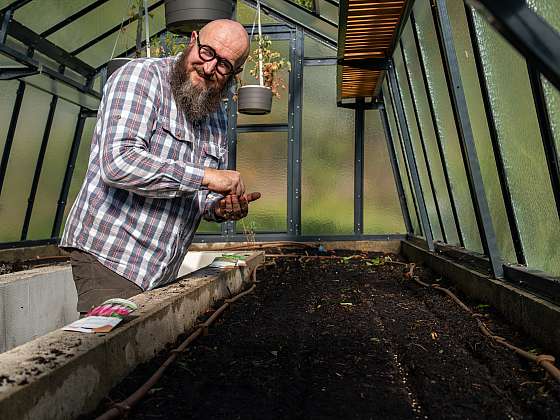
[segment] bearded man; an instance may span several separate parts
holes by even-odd
[[[78,297],[77,310],[82,313],[112,297],[126,298],[174,281],[202,217],[210,221],[237,220],[247,215],[248,203],[260,197],[260,193],[247,194],[239,172],[227,170],[227,115],[222,105],[235,75],[239,72],[249,53],[249,40],[243,25],[229,20],[217,20],[206,25],[199,33],[193,32],[188,47],[176,57],[133,60],[110,77],[105,87],[97,118],[86,177],[68,217],[60,246],[69,251]]]

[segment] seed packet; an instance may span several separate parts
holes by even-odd
[[[85,317],[74,322],[63,328],[63,330],[87,333],[106,333],[110,331],[123,320],[122,319],[137,309],[137,305],[129,300],[117,298],[113,298],[106,301],[100,305],[93,308]]]

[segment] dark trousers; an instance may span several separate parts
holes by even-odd
[[[86,252],[73,248],[66,248],[65,251],[69,254],[74,279],[78,296],[77,310],[82,314],[88,312],[91,308],[100,304],[106,300],[112,298],[128,298],[144,292],[139,286],[109,269],[102,264],[92,255]]]

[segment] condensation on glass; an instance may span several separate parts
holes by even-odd
[[[249,216],[236,223],[237,233],[245,233],[249,235],[253,232],[287,232],[287,173],[288,137],[286,132],[259,132],[257,133],[239,133],[237,143],[237,164],[236,169],[241,173],[247,192],[261,192],[262,195],[260,199],[249,205]]]
[[[560,276],[560,223],[555,204],[539,126],[529,80],[526,62],[482,17],[475,13],[475,28],[479,42],[492,111],[494,118],[502,155],[527,264],[531,268],[539,269]]]
[[[363,230],[364,234],[406,233],[392,169],[390,164],[386,138],[379,110],[365,110],[364,142],[364,185],[363,208]]]
[[[455,122],[441,55],[438,44],[429,0],[418,0],[413,8],[420,45],[420,51],[424,64],[429,93],[432,99],[437,128],[440,137],[455,204],[457,210],[463,243],[466,248],[478,252],[483,251],[465,170],[461,152],[457,129]]]
[[[354,111],[336,106],[336,66],[305,66],[304,71],[302,141],[302,231],[303,235],[353,234],[354,203]]]

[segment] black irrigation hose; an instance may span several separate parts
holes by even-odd
[[[560,383],[560,371],[554,364],[555,360],[554,356],[545,354],[537,355],[533,354],[511,344],[507,342],[505,338],[493,334],[480,319],[482,315],[474,312],[467,306],[454,294],[449,290],[436,284],[430,285],[420,280],[414,273],[415,263],[410,263],[408,271],[404,272],[404,277],[412,280],[425,287],[436,289],[445,293],[463,309],[471,315],[476,321],[483,334],[498,343],[512,350],[519,355],[541,366],[555,379]]]
[[[208,329],[211,324],[233,303],[240,298],[245,295],[252,292],[256,287],[256,275],[258,266],[253,269],[250,275],[253,281],[253,285],[247,290],[230,299],[226,299],[223,305],[214,312],[211,317],[199,326],[180,346],[175,349],[170,351],[171,354],[154,374],[139,388],[131,395],[123,401],[113,404],[113,407],[97,418],[96,420],[107,420],[117,418],[120,416],[124,416],[129,413],[133,406],[137,404],[159,380],[168,366],[172,364],[176,359],[188,346],[191,343],[202,334],[207,335]]]

